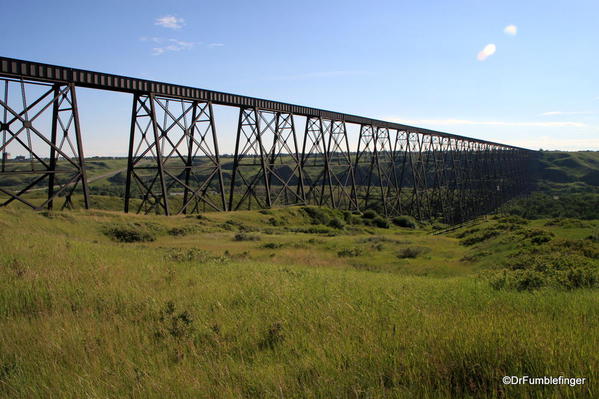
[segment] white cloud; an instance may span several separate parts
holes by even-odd
[[[592,112],[584,111],[548,111],[550,112],[545,112],[540,114],[540,116],[546,116],[565,115],[585,115],[592,114]]]
[[[161,55],[167,52],[177,52],[185,50],[189,50],[194,47],[195,43],[183,41],[175,39],[151,38],[150,40],[155,43],[164,44],[164,45],[157,47],[152,48],[152,55]]]
[[[527,148],[535,149],[542,148],[546,150],[564,150],[568,151],[593,150],[599,150],[599,139],[595,138],[580,138],[574,139],[556,138],[549,136],[543,136],[534,138],[516,140],[512,140],[510,144]]]
[[[496,45],[491,43],[492,44],[488,44],[478,53],[477,58],[480,62],[485,60],[496,52]]]
[[[461,125],[475,125],[498,126],[532,127],[588,127],[588,125],[584,123],[571,121],[539,122],[500,121],[480,121],[456,119],[406,119],[395,117],[385,118],[387,120],[398,123],[417,126],[422,125],[450,126]]]
[[[171,29],[179,29],[183,27],[185,23],[184,19],[175,17],[175,16],[170,15],[166,15],[156,19],[155,21],[155,25],[156,25]]]
[[[177,52],[191,49],[198,46],[210,48],[222,47],[225,44],[216,42],[214,43],[205,44],[201,42],[193,42],[180,40],[172,38],[158,37],[140,37],[140,41],[149,42],[158,45],[152,48],[152,55],[161,55],[168,52]]]
[[[514,25],[509,25],[504,28],[504,33],[508,35],[515,36],[517,33],[517,27]]]

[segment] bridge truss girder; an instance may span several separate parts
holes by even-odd
[[[82,195],[82,204],[87,209],[90,204],[75,86],[131,93],[133,100],[125,193],[125,209],[144,213],[175,214],[306,204],[324,205],[338,209],[357,211],[373,208],[386,216],[409,214],[417,218],[457,223],[491,211],[509,199],[526,191],[532,185],[531,165],[536,153],[521,148],[350,115],[241,96],[0,57],[0,207],[19,202],[35,209],[52,208],[63,197],[62,207],[74,207],[73,194]],[[223,165],[219,152],[213,104],[238,107],[239,118],[233,162]],[[361,126],[356,151],[350,149],[346,124]],[[297,139],[295,116],[307,118],[302,141]],[[6,154],[12,151],[26,155],[20,159],[10,159]],[[231,185],[225,189],[225,172]]]

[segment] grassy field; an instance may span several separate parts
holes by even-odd
[[[74,397],[315,398],[506,398],[520,397],[591,398],[599,396],[599,296],[596,277],[599,225],[597,220],[543,219],[528,221],[513,217],[493,217],[444,235],[432,235],[429,226],[377,228],[362,216],[324,210],[296,208],[172,217],[126,215],[109,211],[34,212],[17,208],[0,210],[0,396],[22,398]],[[587,383],[581,386],[502,385],[503,375],[587,377]],[[566,269],[553,265],[527,270],[517,267],[519,259],[542,259],[543,255],[580,261]]]

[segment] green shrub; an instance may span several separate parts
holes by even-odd
[[[333,232],[330,228],[326,227],[321,227],[314,226],[310,227],[302,227],[292,228],[288,231],[295,232],[311,234],[330,234]]]
[[[107,228],[104,233],[115,241],[127,243],[138,242],[148,242],[155,241],[156,237],[154,233],[143,229],[139,226],[133,225],[115,225]]]
[[[330,222],[330,217],[327,213],[325,208],[313,207],[303,207],[302,209],[305,213],[311,220],[311,224],[317,225],[319,224],[326,225]]]
[[[258,229],[252,226],[247,226],[242,223],[242,222],[230,219],[223,224],[222,224],[218,226],[222,228],[229,231],[233,231],[237,229],[241,232],[253,232],[258,231]]]
[[[330,227],[337,229],[343,229],[345,225],[344,224],[339,218],[332,218],[327,225]]]
[[[347,211],[342,211],[343,220],[347,223],[349,224],[353,224],[353,216],[351,212],[346,210]]]
[[[556,239],[554,239],[549,246],[549,250],[560,253],[562,255],[578,255],[593,259],[599,259],[599,249],[592,241],[586,240]]]
[[[505,216],[499,217],[497,219],[499,223],[516,224],[521,225],[525,225],[529,223],[526,219],[516,215],[509,215]]]
[[[389,221],[386,219],[380,216],[378,216],[371,220],[372,225],[379,228],[383,228],[388,229],[390,226]]]
[[[413,229],[417,227],[415,219],[413,217],[409,216],[401,215],[403,216],[397,216],[392,219],[392,223],[400,227],[409,228]]]
[[[426,247],[407,247],[402,249],[397,253],[397,257],[401,259],[411,258],[415,258],[421,255],[430,251],[430,248]]]
[[[599,268],[589,259],[579,255],[559,255],[554,253],[547,255],[534,255],[526,254],[516,256],[508,265],[506,269],[491,276],[490,281],[491,286],[496,289],[514,289],[520,291],[529,291],[538,289],[542,287],[553,287],[567,289],[590,288],[599,288]]]
[[[456,237],[461,239],[467,237],[465,236],[471,235],[480,231],[480,228],[476,227],[468,229],[467,229],[457,234],[456,233]]]
[[[596,206],[599,198],[599,194],[592,192],[571,192],[555,191],[550,188],[545,192],[536,192],[526,197],[515,199],[509,202],[502,207],[503,212],[528,219],[551,218],[573,218],[586,220],[595,219],[599,219],[599,207]],[[587,190],[588,186],[583,189]]]
[[[168,230],[168,234],[174,236],[184,236],[188,234],[191,234],[197,231],[197,228],[193,226],[185,226],[183,227],[175,227]]]
[[[374,219],[381,216],[374,210],[370,209],[368,209],[364,211],[362,215],[362,218],[367,219]]]
[[[287,224],[285,220],[281,219],[278,219],[274,217],[270,217],[267,222],[269,224],[272,226],[283,226]]]
[[[188,262],[205,263],[210,262],[225,263],[229,260],[228,256],[219,256],[213,255],[209,252],[205,250],[194,248],[170,248],[165,256],[166,260],[178,262]]]
[[[539,229],[530,229],[528,230],[523,230],[522,234],[524,238],[529,238],[533,244],[538,245],[548,242],[554,237],[554,233]]]
[[[336,254],[340,257],[356,257],[362,255],[363,251],[359,248],[344,248]]]
[[[487,229],[481,231],[461,240],[460,243],[465,246],[470,246],[490,239],[499,236],[500,232],[496,230],[492,229]]]
[[[239,233],[235,234],[234,239],[234,241],[258,241],[261,239],[260,236],[251,234],[248,234],[244,232]]]
[[[490,284],[493,288],[498,290],[503,289],[514,289],[518,291],[533,290],[538,289],[546,285],[547,285],[546,277],[542,274],[533,270],[518,270],[510,272],[504,271],[491,279]]]
[[[557,226],[567,228],[581,228],[588,227],[588,223],[583,222],[582,220],[570,218],[553,218],[545,223],[545,226]]]
[[[268,249],[277,249],[283,247],[283,244],[279,243],[270,242],[262,245],[261,248]]]

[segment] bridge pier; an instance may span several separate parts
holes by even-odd
[[[356,194],[356,186],[352,159],[350,154],[345,121],[326,119],[320,117],[307,117],[302,154],[302,167],[304,175],[306,190],[306,199],[308,203],[323,206],[328,206],[335,209],[354,210],[359,210]]]
[[[47,83],[7,78],[1,78],[0,83],[0,113],[2,120],[0,127],[2,139],[0,150],[2,157],[0,172],[0,180],[9,179],[0,188],[0,192],[4,194],[7,198],[1,202],[0,206],[6,206],[14,201],[18,201],[34,209],[53,209],[57,197],[65,197],[61,209],[74,206],[72,197],[76,189],[81,185],[83,197],[83,206],[89,209],[89,197],[76,95],[74,84]],[[35,194],[47,188],[47,195],[45,201]],[[23,158],[8,159],[7,154],[13,151]],[[16,184],[16,190],[10,186],[13,180]]]
[[[398,144],[396,139],[393,144],[388,128],[376,128],[371,125],[361,125],[354,169],[356,178],[357,197],[360,209],[367,209],[373,207],[385,216],[392,216],[399,215],[401,206],[400,193],[400,185],[397,175],[397,154],[394,146]]]
[[[229,196],[229,209],[236,210],[246,206],[250,210],[254,202],[258,208],[269,208],[274,205],[296,205],[305,203],[303,180],[303,173],[299,156],[294,119],[292,114],[262,110],[255,108],[240,108],[235,151]]]
[[[226,210],[225,194],[212,106],[211,102],[190,101],[158,96],[150,94],[135,94],[133,101],[125,194],[125,212],[129,212],[134,198],[138,199],[136,213],[180,214],[208,209],[221,211]]]

